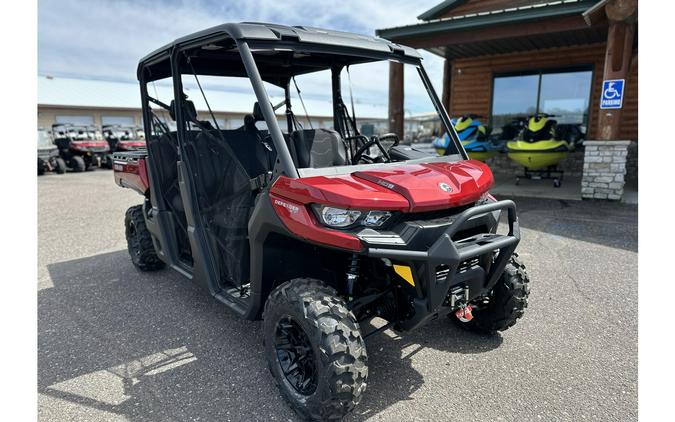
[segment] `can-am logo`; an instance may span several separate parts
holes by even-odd
[[[448,193],[452,192],[452,188],[446,183],[442,182],[440,183],[439,184],[439,188],[445,192],[449,192]]]
[[[299,207],[283,201],[276,199],[275,198],[274,204],[277,205],[281,206],[287,209],[292,213],[296,213],[299,211]]]

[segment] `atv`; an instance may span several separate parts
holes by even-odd
[[[66,171],[66,165],[64,160],[59,155],[58,149],[54,144],[47,130],[40,128],[38,130],[38,142],[37,146],[38,156],[37,169],[38,175],[42,175],[47,171],[53,171],[59,174],[64,174]]]
[[[486,164],[469,159],[414,49],[376,38],[322,29],[253,23],[220,25],[177,40],[141,59],[138,68],[147,151],[114,152],[114,179],[118,185],[136,190],[145,200],[125,213],[125,230],[131,262],[141,271],[153,271],[167,266],[201,286],[240,317],[262,320],[263,351],[282,395],[299,414],[310,420],[338,419],[355,408],[365,393],[368,375],[366,339],[385,330],[410,331],[445,315],[464,329],[487,335],[510,328],[523,315],[529,294],[528,277],[514,251],[521,240],[515,204],[511,200],[497,200],[488,193],[494,178]],[[349,66],[394,61],[412,67],[452,141],[445,156],[432,156],[398,144],[402,134],[361,135],[353,107],[351,115],[342,98],[341,77]],[[212,112],[203,120],[182,85],[193,77],[202,92],[199,75],[249,78],[256,99],[241,128],[221,130]],[[290,91],[296,75],[325,71],[332,107],[334,129],[305,129],[293,113]],[[174,98],[168,102],[151,96],[153,81],[172,78]],[[277,86],[286,93],[281,104],[272,105],[264,83]],[[280,126],[274,111],[284,107],[286,120]],[[169,130],[166,115],[175,121],[177,130]]]
[[[112,158],[109,145],[102,137],[100,132],[94,126],[78,125],[67,123],[58,123],[52,125],[52,131],[54,138],[54,142],[58,148],[60,156],[74,172],[81,172],[87,170],[92,170],[97,167],[112,168]]]
[[[109,144],[110,150],[114,152],[119,151],[129,151],[141,149],[145,149],[146,145],[143,131],[140,127],[131,125],[103,125],[102,128],[103,136]]]

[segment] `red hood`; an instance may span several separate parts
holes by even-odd
[[[82,148],[83,147],[103,147],[108,146],[108,145],[107,141],[103,140],[98,140],[93,139],[89,140],[72,140],[71,142],[75,145]]]
[[[123,141],[118,141],[118,143],[127,147],[142,147],[146,146],[146,142],[143,140],[121,140]]]
[[[420,212],[459,206],[474,202],[494,184],[493,176],[487,165],[478,161],[471,160],[451,163],[442,162],[418,164],[406,164],[384,169],[360,171],[346,175],[309,177],[297,179],[279,177],[270,191],[275,194],[302,203],[320,203],[345,208],[397,210],[407,212]]]

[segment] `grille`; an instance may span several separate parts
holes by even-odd
[[[480,261],[478,257],[474,257],[476,258],[471,258],[460,263],[458,267],[456,272],[457,274],[462,273],[467,271],[473,267],[480,265]],[[439,283],[446,281],[449,275],[450,269],[448,265],[443,264],[436,267],[436,281]]]
[[[441,265],[436,267],[436,281],[440,283],[440,282],[444,282],[447,278],[450,270],[448,266],[446,265]]]
[[[439,210],[425,212],[413,213],[409,213],[404,215],[404,221],[442,222],[447,221],[451,217],[456,215],[474,206],[474,203],[470,203],[462,206],[455,207]]]

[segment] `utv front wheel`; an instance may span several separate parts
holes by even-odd
[[[366,348],[360,330],[358,322],[334,289],[317,280],[309,279],[294,279],[279,286],[271,293],[265,305],[263,328],[264,348],[270,370],[284,397],[296,412],[309,420],[339,420],[358,404],[365,390],[368,373]]]
[[[493,334],[498,331],[503,331],[515,325],[518,319],[522,317],[527,304],[529,293],[529,280],[524,266],[516,254],[514,253],[490,295],[485,300],[473,305],[473,319],[467,322],[461,321],[451,314],[451,318],[463,328],[483,334]]]
[[[62,174],[66,173],[67,166],[66,165],[65,161],[61,158],[56,158],[55,163],[56,174]]]
[[[131,207],[127,210],[125,218],[125,230],[129,253],[133,263],[140,271],[151,271],[158,270],[164,267],[164,263],[160,260],[155,251],[151,236],[146,226],[141,205]]]
[[[73,156],[71,159],[71,166],[74,172],[81,172],[85,171],[86,167],[85,162],[83,158],[79,156]]]

